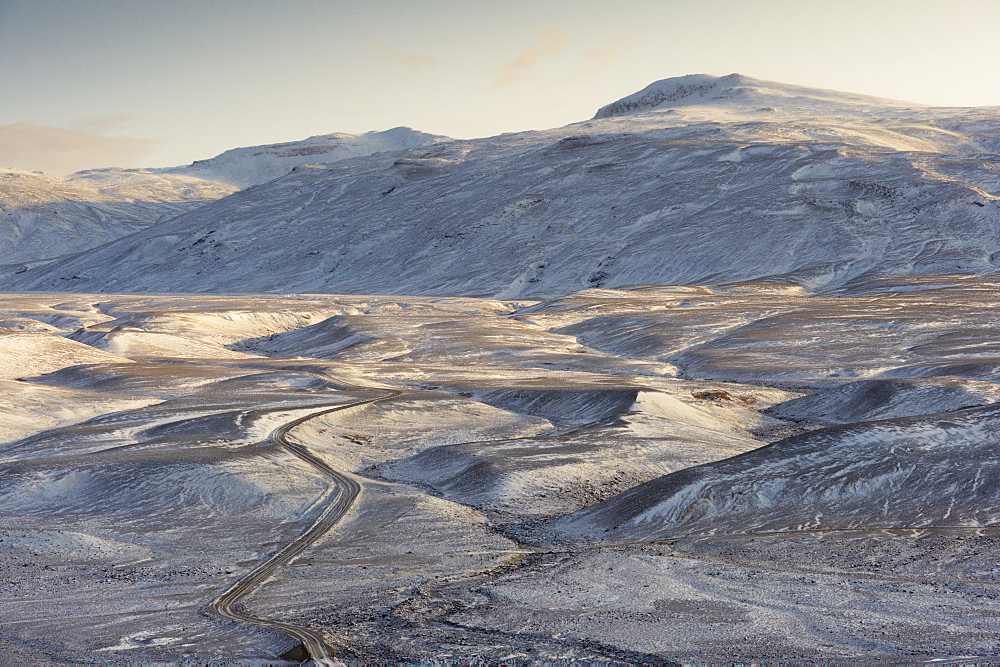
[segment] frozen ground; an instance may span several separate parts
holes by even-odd
[[[0,653],[22,661],[107,662],[274,660],[303,641],[333,656],[363,660],[586,659],[628,662],[787,660],[843,661],[964,659],[1000,656],[1000,595],[996,369],[1000,364],[996,278],[946,275],[865,280],[820,293],[787,283],[763,282],[586,290],[548,301],[440,297],[12,294],[0,296]]]

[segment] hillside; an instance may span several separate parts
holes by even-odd
[[[994,272],[1000,258],[1000,182],[995,152],[1000,144],[1000,110],[989,108],[935,108],[755,80],[744,76],[696,76],[665,80],[605,107],[591,120],[556,129],[442,143],[308,167],[61,262],[21,274],[12,285],[17,289],[92,291],[242,291],[550,297],[586,287],[613,287],[641,283],[698,284],[776,278],[816,289],[836,287],[854,279],[891,275]]]
[[[44,174],[0,167],[0,264],[30,262],[64,255],[102,244],[143,229],[160,220],[178,215],[236,191],[232,186],[184,176],[170,176],[108,170],[80,172],[64,179]]]
[[[63,179],[47,174],[0,168],[0,264],[16,264],[11,270],[21,270],[21,264],[58,257],[110,242],[233,193],[242,188],[274,179],[303,164],[331,162],[378,152],[402,149],[446,139],[401,127],[385,131],[354,135],[338,133],[313,137],[300,141],[233,149],[211,159],[197,161],[187,166],[156,169],[129,169],[111,168],[87,170],[75,173]]]
[[[676,535],[798,530],[995,525],[1000,515],[996,484],[996,405],[933,415],[838,426],[791,438],[729,459],[687,469],[657,478],[556,522],[556,527],[572,534],[589,534],[628,539],[656,539]]]

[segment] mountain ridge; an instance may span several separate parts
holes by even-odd
[[[178,291],[366,293],[548,298],[590,287],[614,287],[644,283],[705,284],[764,279],[798,283],[810,289],[831,289],[860,278],[921,273],[994,273],[1000,266],[1000,181],[995,165],[1000,147],[1000,115],[995,109],[888,106],[858,114],[851,95],[825,92],[838,103],[831,106],[811,92],[805,102],[761,113],[755,105],[714,100],[712,92],[767,87],[797,94],[803,88],[728,76],[674,79],[673,90],[708,85],[688,101],[712,102],[593,119],[558,128],[470,140],[452,140],[306,167],[80,255],[24,272],[11,282],[16,289],[100,291]]]
[[[309,162],[327,162],[439,141],[446,138],[401,127],[357,135],[341,133],[314,136],[304,140],[232,149],[220,155],[182,167],[152,168],[103,168],[84,170],[62,177],[14,168],[0,168],[0,263],[19,265],[50,260],[115,240],[248,187],[271,180]]]
[[[739,73],[734,73],[724,76],[716,76],[705,74],[695,74],[669,78],[654,82],[641,90],[600,108],[593,118],[597,119],[705,103],[724,104],[746,104],[753,106],[794,102],[838,106],[845,110],[852,106],[914,108],[928,107],[925,105],[871,96],[756,79]]]
[[[382,152],[404,149],[449,140],[448,137],[421,132],[404,126],[400,126],[388,130],[367,132],[360,134],[334,133],[312,136],[302,140],[230,149],[214,157],[197,161],[185,166],[150,169],[155,173],[186,175],[227,183],[242,188],[263,183],[288,173],[292,168],[312,163],[325,163]]]

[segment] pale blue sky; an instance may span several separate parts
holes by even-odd
[[[748,0],[556,2],[543,0],[497,2],[281,0],[0,0],[0,165],[59,172],[98,166],[167,166],[209,157],[232,147],[299,139],[316,134],[378,130],[400,125],[461,138],[562,125],[590,117],[598,107],[663,78],[691,73],[742,73],[759,78],[942,105],[1000,105],[1000,0],[752,1]]]

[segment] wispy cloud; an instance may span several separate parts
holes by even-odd
[[[440,64],[440,59],[436,57],[400,51],[393,49],[388,52],[389,58],[399,67],[409,74],[417,74],[436,67]]]
[[[38,125],[27,122],[0,125],[0,165],[63,175],[83,169],[112,166],[133,166],[136,160],[149,153],[158,142],[147,139],[117,136],[104,136],[93,131]],[[91,126],[101,126],[101,122],[90,119]],[[110,118],[122,117],[108,117],[103,120],[106,128]],[[73,125],[81,123],[86,127],[88,118]]]
[[[526,78],[537,65],[546,59],[560,57],[569,41],[568,34],[562,29],[555,27],[547,27],[538,31],[536,42],[533,46],[495,71],[495,78],[490,88],[496,88],[508,86]]]
[[[129,122],[134,120],[135,116],[123,115],[111,115],[107,116],[91,116],[79,119],[70,124],[72,129],[78,130],[89,133],[100,134],[104,134],[121,130]]]
[[[619,35],[601,44],[595,48],[584,51],[579,64],[570,76],[571,79],[589,79],[597,76],[605,72],[620,59],[622,55],[642,39],[640,34]]]

